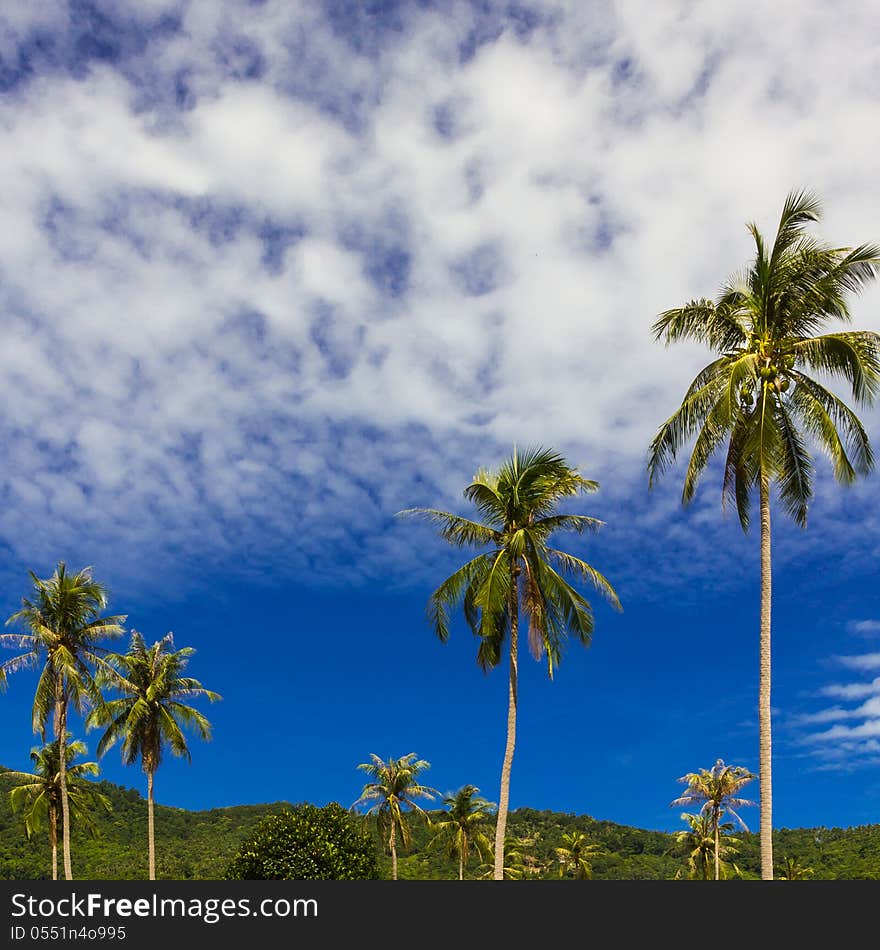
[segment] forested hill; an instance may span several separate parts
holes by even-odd
[[[557,876],[556,850],[565,832],[581,830],[604,851],[592,860],[594,879],[670,879],[685,865],[682,856],[670,852],[672,835],[574,815],[526,808],[511,813],[507,832],[523,841],[524,864],[535,878]],[[242,843],[265,816],[292,807],[286,802],[195,811],[156,805],[156,845],[158,877],[168,879],[219,879]],[[74,834],[72,854],[75,878],[105,880],[146,878],[147,859],[146,802],[138,791],[104,781],[93,783],[113,804],[109,815],[97,814],[98,838]],[[880,879],[880,824],[849,828],[780,829],[774,836],[777,860],[789,855],[813,870],[813,878]],[[0,773],[0,879],[34,879],[52,876],[47,833],[27,841],[21,816],[12,814],[8,800],[9,780]],[[413,818],[413,848],[400,859],[401,878],[437,879],[457,877],[457,866],[440,852],[426,850],[428,834],[423,822]],[[745,877],[759,877],[758,836],[741,834],[736,862]]]
[[[155,805],[157,877],[169,879],[218,879],[244,839],[253,832],[261,819],[291,806],[279,803],[238,806],[199,811]],[[147,878],[147,802],[138,791],[103,781],[91,783],[110,800],[113,809],[108,813],[94,812],[98,833],[96,838],[74,832],[71,851],[74,877],[81,879],[116,880]],[[51,854],[46,831],[28,841],[21,816],[12,813],[7,795],[12,783],[0,773],[0,879],[33,879],[51,877]],[[61,850],[59,842],[59,868],[61,864]]]

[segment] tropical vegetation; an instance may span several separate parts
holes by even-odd
[[[48,721],[53,716],[53,734],[58,743],[59,787],[64,875],[66,880],[72,880],[70,841],[70,814],[66,773],[67,757],[65,748],[70,707],[82,714],[89,705],[100,706],[103,698],[95,678],[95,670],[105,668],[103,657],[107,651],[99,641],[121,635],[124,616],[102,616],[108,602],[105,588],[93,579],[90,566],[71,574],[62,560],[48,579],[41,579],[31,571],[32,596],[22,598],[21,608],[7,620],[7,624],[18,626],[21,632],[13,634],[0,634],[0,644],[25,651],[2,664],[0,682],[10,673],[27,668],[39,668],[40,672],[32,712],[32,727],[44,740]]]
[[[510,837],[505,851],[509,879],[558,880],[557,848],[562,845],[562,834],[580,830],[603,849],[591,861],[593,880],[673,880],[679,871],[687,878],[686,857],[679,851],[670,852],[674,833],[642,829],[575,814],[521,808],[510,811]],[[299,807],[286,801],[255,805],[243,805],[199,811],[156,805],[157,880],[222,880],[244,843],[254,836],[261,820]],[[92,784],[111,802],[112,811],[99,808],[91,812],[96,828],[95,837],[73,822],[72,840],[78,874],[90,880],[145,880],[147,875],[144,859],[147,804],[142,792],[100,779]],[[880,823],[847,828],[774,828],[774,843],[779,854],[796,855],[803,866],[814,868],[814,880],[880,880]],[[41,834],[27,838],[22,813],[12,811],[7,794],[14,783],[0,772],[0,879],[49,879],[47,839]],[[458,880],[458,861],[441,848],[429,847],[434,832],[425,821],[412,821],[411,847],[399,856],[399,880]],[[760,875],[758,835],[741,832],[735,861],[744,879],[757,879]],[[385,833],[380,836],[375,817],[351,816],[371,836],[381,879],[391,879],[392,871]],[[492,878],[493,863],[474,869],[474,876]],[[713,877],[713,853],[709,844],[709,876]],[[427,811],[432,820],[443,815],[443,811]]]
[[[26,835],[30,838],[40,833],[45,822],[51,854],[52,880],[58,880],[57,854],[59,818],[61,811],[61,794],[59,741],[55,740],[40,747],[32,748],[30,755],[33,767],[32,773],[15,771],[5,773],[5,778],[17,784],[9,790],[9,801],[13,812],[22,812]],[[97,827],[93,814],[96,809],[102,808],[108,812],[111,808],[110,800],[93,783],[83,780],[87,776],[97,776],[100,768],[96,762],[73,762],[76,757],[87,754],[86,744],[79,740],[73,741],[69,731],[65,737],[65,745],[67,789],[71,824],[91,835],[97,835]]]
[[[599,845],[590,842],[588,838],[582,831],[573,830],[562,834],[561,843],[556,849],[560,878],[572,877],[577,880],[587,880],[592,878],[592,861],[601,849]]]
[[[431,763],[418,759],[416,753],[410,753],[398,759],[390,758],[386,761],[371,753],[370,762],[358,764],[357,768],[367,773],[374,781],[366,783],[360,796],[351,808],[366,806],[366,814],[375,816],[380,832],[387,841],[392,861],[392,880],[398,880],[398,840],[404,849],[409,847],[411,840],[410,814],[415,813],[426,819],[426,813],[417,802],[418,798],[433,799],[439,794],[436,789],[420,784],[419,775],[429,769]]]
[[[672,807],[700,806],[700,814],[708,818],[708,829],[714,841],[715,880],[721,880],[722,849],[721,845],[722,819],[729,815],[744,831],[749,829],[736,810],[756,804],[739,796],[740,790],[756,778],[746,767],[726,765],[721,758],[709,769],[701,769],[681,777],[678,781],[687,785],[687,792],[670,802]]]
[[[785,855],[783,859],[777,875],[780,880],[807,880],[813,877],[814,873],[814,869],[803,864],[797,856]]]
[[[464,874],[470,858],[474,854],[486,861],[492,849],[491,840],[483,829],[495,809],[494,804],[478,796],[479,788],[469,784],[443,797],[443,803],[447,809],[440,817],[429,821],[433,834],[429,847],[440,847],[445,849],[447,855],[458,860],[459,880],[464,880]]]
[[[734,824],[730,822],[719,823],[713,819],[712,812],[703,810],[696,814],[684,813],[680,816],[688,825],[687,829],[674,833],[669,853],[683,856],[685,860],[684,876],[692,880],[724,880],[730,877],[741,877],[741,872],[731,858],[738,853],[739,839],[732,836]],[[682,868],[676,874],[676,879],[682,878]]]
[[[377,879],[379,875],[377,853],[374,841],[362,822],[336,802],[323,807],[304,804],[264,818],[255,831],[242,845],[224,873],[225,879],[244,880],[350,880]]]

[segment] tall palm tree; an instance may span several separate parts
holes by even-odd
[[[806,439],[814,439],[830,457],[836,478],[844,484],[873,469],[874,459],[865,430],[855,413],[811,374],[842,377],[857,404],[870,405],[880,386],[880,335],[865,330],[819,334],[830,320],[850,321],[848,299],[877,275],[880,247],[836,248],[820,243],[805,230],[821,214],[817,199],[805,191],[788,194],[771,248],[753,223],[748,226],[755,243],[755,257],[743,273],[727,280],[716,300],[698,299],[663,313],[652,326],[655,337],[669,343],[687,338],[708,346],[716,357],[694,377],[679,408],[660,427],[650,448],[649,483],[653,483],[692,437],[696,437],[684,481],[682,502],[689,502],[712,455],[726,443],[722,485],[722,502],[735,504],[743,531],[749,527],[751,499],[756,488],[759,494],[761,566],[759,711],[761,878],[772,879],[771,610],[771,485],[776,485],[780,502],[797,524],[805,528],[814,470]]]
[[[739,839],[729,834],[734,830],[734,824],[727,822],[720,824],[721,838],[716,837],[716,828],[708,811],[696,814],[684,813],[680,817],[688,823],[688,829],[673,833],[673,844],[667,853],[681,853],[684,849],[688,877],[693,880],[725,879],[731,875],[740,876],[739,868],[729,859],[738,852]],[[678,871],[676,879],[681,877]]]
[[[561,659],[564,641],[570,632],[588,646],[595,624],[590,603],[565,580],[565,574],[590,583],[619,609],[621,605],[609,581],[587,562],[548,545],[551,536],[556,530],[596,531],[603,522],[583,515],[557,513],[559,501],[599,489],[597,482],[586,479],[557,452],[537,446],[520,453],[516,448],[496,473],[480,470],[464,491],[465,498],[475,506],[482,521],[473,521],[452,513],[426,508],[408,509],[398,514],[424,517],[438,527],[441,538],[458,547],[490,548],[460,567],[435,590],[428,601],[428,619],[442,643],[449,638],[449,611],[461,602],[466,621],[480,640],[476,661],[486,672],[500,663],[505,639],[508,643],[509,671],[507,734],[502,766],[495,836],[494,879],[503,880],[505,838],[509,805],[510,776],[515,746],[518,696],[518,641],[520,611],[528,618],[528,643],[536,660],[545,655],[550,678]]]
[[[495,805],[477,795],[480,789],[473,785],[469,784],[444,797],[443,803],[448,809],[441,819],[429,822],[435,834],[429,843],[429,847],[440,845],[445,846],[447,854],[458,859],[459,869],[459,880],[464,880],[464,870],[467,865],[472,851],[476,852],[479,858],[491,853],[491,842],[482,828],[493,812]]]
[[[19,784],[9,791],[10,806],[14,812],[24,811],[25,828],[28,838],[40,832],[45,819],[47,823],[52,860],[52,879],[57,881],[58,873],[57,849],[58,839],[58,822],[61,806],[59,742],[55,740],[39,748],[32,748],[30,755],[34,769],[32,773],[13,771],[5,772],[3,777]],[[86,753],[88,747],[81,741],[70,742],[69,732],[65,738],[66,773],[71,820],[78,826],[93,835],[98,831],[90,813],[97,806],[108,812],[112,810],[111,801],[89,782],[83,780],[85,776],[98,776],[99,768],[96,762],[73,763],[73,759]]]
[[[203,741],[211,739],[211,724],[203,714],[182,700],[205,698],[212,702],[222,699],[218,694],[204,688],[199,681],[183,674],[190,658],[196,651],[191,647],[174,650],[173,633],[168,634],[148,648],[139,632],[133,629],[128,653],[108,655],[102,681],[123,694],[95,708],[87,719],[87,726],[107,726],[96,750],[100,758],[117,740],[122,740],[121,751],[123,763],[130,765],[139,760],[147,777],[149,880],[155,880],[154,777],[167,746],[176,755],[191,761],[191,756],[182,727],[192,727]]]
[[[556,848],[560,879],[571,871],[576,880],[587,880],[592,878],[592,868],[591,859],[602,852],[599,845],[590,842],[585,834],[575,829],[560,836],[562,845]]]
[[[708,815],[715,842],[715,879],[720,880],[721,849],[720,844],[722,816],[730,815],[741,828],[749,830],[735,809],[755,805],[752,801],[738,797],[738,792],[757,777],[744,767],[727,765],[719,758],[713,767],[682,776],[678,781],[687,785],[687,793],[669,803],[673,807],[686,807],[699,805],[701,813]]]
[[[71,574],[62,560],[50,578],[40,580],[33,571],[29,572],[33,586],[32,596],[22,598],[22,607],[7,620],[7,624],[18,624],[29,632],[0,635],[0,644],[24,650],[22,654],[2,664],[2,681],[7,674],[23,668],[41,668],[32,713],[33,728],[45,739],[46,725],[50,715],[54,717],[54,736],[59,742],[59,778],[61,806],[63,858],[65,879],[72,880],[70,853],[70,824],[66,775],[67,757],[65,753],[69,707],[82,714],[88,705],[100,706],[103,700],[93,670],[103,668],[106,651],[97,641],[121,635],[124,616],[101,616],[107,604],[106,588],[93,580],[90,566]]]
[[[431,767],[427,761],[418,759],[416,753],[410,753],[398,759],[391,758],[386,762],[376,755],[371,753],[371,762],[358,764],[357,768],[369,774],[374,780],[365,785],[360,796],[351,808],[369,803],[366,813],[376,815],[380,834],[388,834],[387,840],[392,859],[392,880],[398,880],[397,841],[399,837],[404,848],[410,847],[411,835],[407,812],[414,811],[426,819],[426,813],[414,799],[420,798],[433,799],[440,793],[431,787],[422,785],[418,780],[420,774]]]

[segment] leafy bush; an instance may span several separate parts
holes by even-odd
[[[228,866],[224,878],[235,880],[342,880],[378,879],[379,871],[375,845],[359,819],[335,802],[322,808],[307,804],[295,806],[292,810],[268,817],[262,821],[251,838],[243,844],[237,856]]]

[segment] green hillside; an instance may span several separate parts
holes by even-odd
[[[584,832],[606,852],[593,861],[594,879],[671,879],[682,865],[681,859],[667,853],[673,837],[663,832],[640,829],[582,816],[523,808],[510,813],[508,832],[526,842],[526,864],[535,879],[556,877],[555,850],[563,833],[576,829]],[[156,806],[157,877],[168,879],[219,879],[238,849],[264,816],[282,811],[289,803],[280,802],[196,811]],[[95,840],[74,833],[72,853],[75,878],[102,880],[141,879],[146,877],[146,803],[138,791],[103,781],[94,784],[113,802],[112,814],[96,816],[100,833]],[[880,879],[880,824],[848,828],[780,829],[775,835],[775,850],[778,860],[789,854],[814,870],[815,879]],[[50,877],[50,857],[47,837],[27,841],[20,817],[11,814],[7,793],[12,784],[0,774],[0,879],[34,879]],[[413,818],[413,848],[400,859],[400,877],[412,879],[452,879],[458,876],[455,863],[426,848],[428,833],[423,822]],[[759,877],[758,836],[743,833],[737,863],[746,877]],[[388,860],[383,857],[383,871],[390,877]]]
[[[195,811],[155,805],[157,877],[169,879],[218,879],[244,839],[252,832],[263,817],[283,809],[286,802]],[[110,815],[95,814],[99,835],[95,839],[74,833],[71,847],[74,876],[81,879],[122,880],[146,878],[147,803],[138,791],[103,781],[93,783],[113,803]],[[34,879],[51,877],[51,858],[47,835],[27,841],[21,818],[11,812],[7,794],[12,783],[0,773],[0,879]]]

